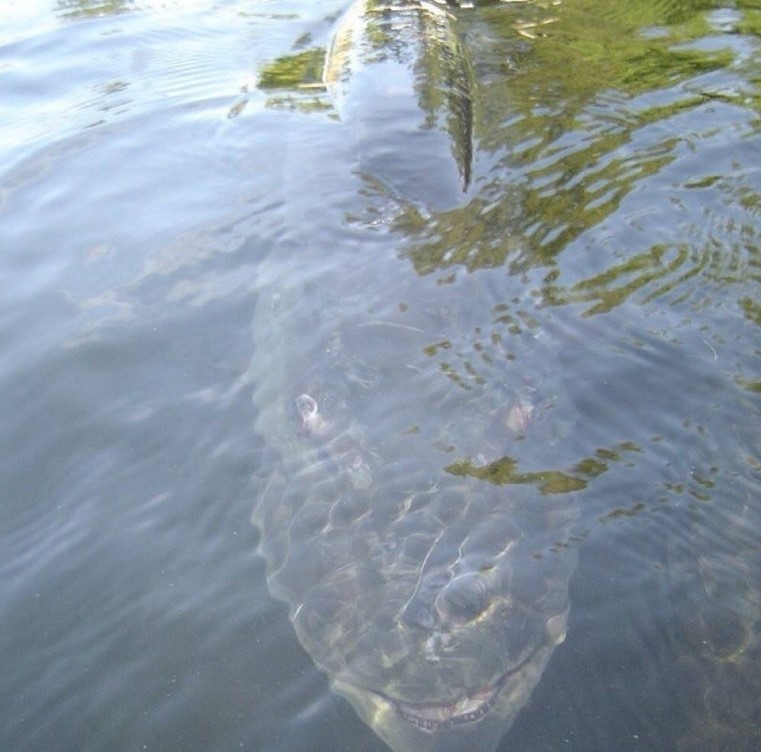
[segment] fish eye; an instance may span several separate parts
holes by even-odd
[[[459,623],[472,621],[485,611],[489,604],[490,600],[486,584],[483,578],[477,574],[471,573],[456,578],[442,591],[436,601],[437,610],[443,619]]]
[[[318,410],[317,402],[314,398],[307,394],[302,394],[295,399],[296,407],[300,417],[303,419],[313,418],[317,414]]]

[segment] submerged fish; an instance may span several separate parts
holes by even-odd
[[[260,554],[266,559],[270,592],[287,603],[298,638],[333,686],[394,752],[492,751],[528,700],[557,645],[564,640],[569,603],[568,586],[576,553],[566,545],[576,512],[569,494],[544,494],[534,486],[507,486],[447,469],[459,457],[484,470],[553,424],[555,393],[545,375],[529,378],[533,341],[516,364],[494,343],[488,353],[480,349],[478,321],[489,322],[496,302],[477,289],[444,288],[423,277],[394,278],[376,256],[375,264],[354,262],[337,247],[330,255],[342,275],[315,272],[308,286],[263,294],[254,321],[255,340],[263,362],[254,368],[256,428],[271,450],[253,519],[260,532]],[[554,456],[553,439],[544,434],[532,444],[537,451]],[[536,364],[552,374],[557,369],[538,352]],[[475,358],[458,361],[465,350]]]
[[[289,261],[287,249],[272,257],[254,319],[254,339],[262,360],[251,363],[258,432],[269,447],[254,515],[271,593],[288,604],[298,639],[333,686],[394,752],[492,752],[525,704],[566,631],[569,582],[576,555],[566,542],[576,513],[570,495],[545,493],[530,484],[509,487],[501,468],[512,467],[515,453],[550,455],[558,369],[540,350],[531,331],[521,340],[504,316],[506,291],[481,288],[481,277],[445,285],[416,274],[381,232],[361,240],[337,226],[329,250],[307,243]],[[323,73],[343,122],[353,132],[361,171],[403,199],[440,207],[462,199],[472,175],[472,79],[451,12],[428,2],[381,3],[376,0],[358,0],[339,22]],[[296,216],[302,206],[295,191]]]

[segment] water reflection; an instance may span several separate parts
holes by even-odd
[[[135,0],[56,0],[56,5],[59,13],[64,16],[72,18],[83,17],[97,17],[107,15],[113,15],[130,11],[135,8]]]
[[[650,241],[668,237],[663,228],[680,222],[688,234],[703,226],[702,218],[693,229],[680,209],[692,199],[687,192],[716,173],[721,158],[723,179],[713,195],[716,222],[720,218],[719,206],[737,204],[721,193],[733,189],[735,169],[724,153],[724,139],[714,125],[726,116],[735,121],[736,136],[752,136],[759,130],[753,90],[735,70],[757,41],[750,37],[742,44],[713,32],[720,45],[706,43],[706,33],[712,31],[709,12],[688,5],[607,3],[598,24],[589,22],[587,9],[578,3],[562,3],[547,10],[523,3],[515,13],[501,7],[484,10],[468,27],[465,44],[479,73],[475,135],[486,169],[479,177],[480,189],[473,202],[444,216],[424,217],[412,208],[398,220],[401,229],[419,240],[409,257],[420,273],[459,264],[467,269],[507,266],[515,273],[537,265],[552,271],[542,292],[552,305],[597,300],[589,312],[607,311],[644,287],[651,296],[675,287],[682,279],[701,274],[714,255],[696,243]],[[665,206],[660,193],[645,193],[657,175],[683,184],[683,190],[670,192]],[[527,15],[541,24],[542,32],[528,42],[515,29],[525,27]],[[716,152],[719,160],[692,160],[689,154],[697,149]],[[748,257],[733,260],[737,280],[743,278],[749,262]],[[559,276],[557,258],[562,253],[575,256]],[[626,235],[627,253],[620,252],[615,235]],[[591,259],[593,246],[607,246],[606,252]],[[718,240],[723,245],[737,244],[731,235]]]

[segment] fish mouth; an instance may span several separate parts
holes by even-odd
[[[479,721],[487,715],[493,706],[501,690],[510,677],[519,671],[529,659],[503,674],[486,687],[470,691],[462,697],[446,703],[427,702],[423,703],[416,703],[400,701],[381,693],[377,693],[393,707],[398,716],[407,722],[421,729],[432,732],[440,729]]]
[[[398,715],[407,722],[427,731],[433,731],[446,727],[479,721],[488,713],[494,703],[499,687],[470,693],[464,697],[449,703],[409,703],[392,700],[388,698]]]

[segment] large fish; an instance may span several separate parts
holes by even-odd
[[[414,275],[383,293],[388,270],[335,257],[340,273],[315,274],[308,284],[263,293],[253,324],[259,364],[253,367],[258,433],[265,438],[270,452],[262,467],[267,479],[254,512],[272,595],[288,603],[298,638],[333,686],[395,752],[492,751],[530,697],[556,646],[564,640],[569,603],[568,585],[576,555],[567,543],[575,513],[570,494],[545,493],[534,485],[510,485],[510,458],[518,455],[552,463],[563,435],[554,418],[561,394],[553,380],[554,362],[531,335],[516,352],[515,343],[498,342],[506,327],[492,317],[499,306],[482,290],[468,289],[475,281],[447,289]]]
[[[355,230],[336,228],[336,242],[328,249],[306,248],[272,255],[253,321],[257,356],[250,375],[255,385],[256,429],[269,447],[261,468],[263,479],[254,514],[272,595],[286,602],[299,640],[332,685],[394,752],[491,752],[525,705],[566,631],[569,582],[576,555],[567,543],[575,515],[571,494],[551,493],[539,481],[560,465],[563,425],[557,363],[530,318],[515,316],[513,294],[504,289],[506,275],[472,275],[446,284],[416,274],[394,246],[394,235],[372,232],[358,244]],[[431,43],[426,30],[451,21],[445,10],[430,11],[417,4],[390,7],[362,0],[340,24],[325,72],[330,86],[350,88],[334,95],[345,102],[344,122],[373,123],[375,141],[394,154],[406,154],[366,111],[376,100],[362,98],[358,107],[348,79],[380,61],[417,71]],[[455,158],[458,191],[468,182],[470,156]]]

